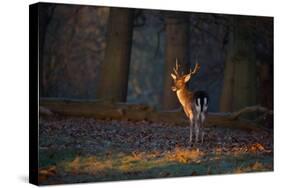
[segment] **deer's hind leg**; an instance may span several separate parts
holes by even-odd
[[[203,143],[204,139],[204,127],[206,116],[206,114],[204,113],[202,113],[200,118],[201,130],[201,143]]]
[[[197,143],[198,142],[200,127],[201,129],[200,113],[199,113],[195,115],[195,142]]]

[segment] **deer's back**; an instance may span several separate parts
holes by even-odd
[[[202,91],[190,92],[186,90],[179,90],[178,89],[177,94],[179,101],[183,107],[184,108],[188,111],[191,111],[199,113],[202,112],[206,112],[208,107],[209,99],[209,98],[206,92]]]

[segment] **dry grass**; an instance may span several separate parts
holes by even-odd
[[[218,161],[224,160],[228,163],[236,163],[236,159],[232,159],[231,156],[235,157],[235,154],[243,156],[245,151],[252,153],[259,151],[264,151],[261,145],[255,144],[230,153],[224,153],[223,148],[217,148],[214,153],[216,155],[208,155],[198,149],[190,149],[178,147],[171,151],[161,152],[157,151],[149,152],[140,152],[136,151],[131,153],[123,154],[125,153],[116,153],[111,155],[97,156],[94,155],[90,156],[76,156],[73,160],[60,162],[56,168],[51,168],[41,170],[42,181],[57,174],[52,173],[58,171],[77,176],[76,175],[86,174],[91,175],[94,177],[105,177],[109,174],[121,174],[127,176],[137,176],[140,174],[144,174],[150,170],[155,169],[167,168],[166,170],[157,172],[153,171],[160,177],[164,177],[171,176],[178,173],[178,168],[174,166],[182,165],[187,169],[179,173],[186,173],[191,170],[193,171],[187,174],[192,175],[205,174],[220,173],[224,172],[225,173],[231,172],[232,173],[242,173],[256,171],[264,171],[268,169],[272,169],[272,165],[270,166],[265,165],[263,162],[257,161],[245,164],[244,162],[231,168],[220,166]],[[197,165],[201,165],[200,170],[198,171],[193,169]],[[209,168],[211,164],[212,168]]]
[[[273,151],[266,149],[265,148],[262,144],[258,143],[253,143],[255,144],[251,144],[240,147],[233,147],[230,151],[229,150],[227,154],[231,154],[235,156],[238,156],[242,154],[250,153],[254,154],[261,153],[270,153]]]
[[[175,161],[181,163],[195,162],[199,162],[201,157],[205,154],[198,149],[191,149],[177,148],[172,152],[167,154],[165,157],[168,161]]]
[[[235,168],[233,172],[236,173],[242,173],[249,172],[258,171],[262,171],[267,169],[268,168],[261,163],[257,161],[255,163],[248,165],[250,166],[242,167],[237,167],[236,170]]]
[[[149,177],[189,176],[198,175],[232,173],[241,173],[257,171],[265,171],[273,169],[273,163],[264,161],[264,156],[255,161],[252,160],[247,162],[249,160],[253,157],[257,157],[256,154],[248,156],[243,155],[236,157],[231,154],[229,155],[221,154],[209,155],[197,149],[187,149],[178,147],[173,150],[161,153],[156,151],[152,152],[133,152],[128,154],[120,153],[113,154],[109,156],[106,155],[102,156],[98,155],[86,156],[78,156],[69,161],[63,161],[56,166],[52,166],[40,169],[40,182],[53,182],[51,177],[62,176],[67,177],[66,182],[74,182],[71,178],[76,177],[90,179],[94,181],[98,181],[106,179],[130,178]],[[221,163],[223,160],[225,164]]]
[[[87,157],[82,158],[78,156],[74,160],[64,164],[65,169],[68,171],[69,171],[74,174],[83,173],[87,173],[95,175],[96,174],[107,170],[112,169],[112,162],[111,160],[107,160],[101,161],[97,160],[95,156]]]
[[[148,153],[144,152],[134,152],[130,154],[126,155],[118,155],[113,158],[99,159],[95,156],[83,157],[78,156],[73,160],[69,162],[64,162],[64,169],[72,173],[72,174],[85,173],[94,174],[101,173],[108,170],[113,170],[123,172],[141,171],[156,167],[160,167],[169,163],[180,163],[180,164],[184,163],[195,162],[199,163],[201,157],[205,154],[197,149],[192,149],[176,148],[175,150],[167,152],[161,154],[157,151]]]
[[[47,179],[51,176],[57,175],[56,174],[57,170],[56,166],[50,166],[48,167],[39,169],[39,174],[38,178],[39,182],[45,181]]]

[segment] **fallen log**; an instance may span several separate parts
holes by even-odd
[[[247,107],[246,107],[238,111],[231,114],[231,118],[233,119],[237,119],[238,118],[242,115],[246,113],[253,112],[261,112],[265,114],[263,116],[267,114],[269,115],[273,115],[273,111],[261,106],[249,106]]]
[[[46,110],[50,111],[49,115],[54,114],[68,116],[89,117],[99,119],[112,119],[121,120],[140,121],[144,120],[154,122],[164,122],[173,125],[186,126],[189,124],[187,119],[185,115],[181,109],[172,111],[158,111],[150,106],[138,104],[119,103],[115,103],[108,101],[94,100],[96,101],[76,100],[59,99],[45,98],[40,98],[40,109],[44,109],[44,111],[40,111],[40,115],[46,115]],[[219,127],[236,128],[250,130],[261,130],[263,129],[262,125],[258,124],[257,122],[244,119],[240,118],[241,114],[242,114],[254,111],[261,111],[273,114],[273,112],[269,111],[262,107],[248,107],[237,112],[231,113],[209,113],[207,119],[205,127]]]

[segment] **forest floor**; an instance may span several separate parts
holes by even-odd
[[[203,144],[191,145],[188,143],[189,135],[189,127],[179,126],[173,126],[166,123],[154,123],[146,121],[133,122],[129,121],[105,120],[98,120],[90,118],[56,117],[40,117],[39,134],[39,184],[56,184],[82,182],[92,182],[150,178],[157,178],[185,176],[239,173],[250,172],[273,171],[273,132],[269,130],[265,131],[248,131],[232,128],[216,128],[214,127],[205,129],[205,138]]]

